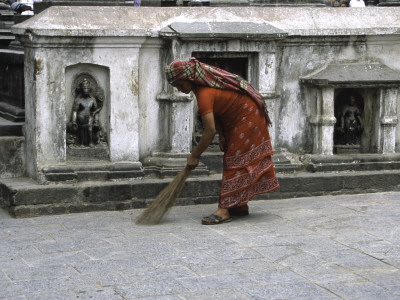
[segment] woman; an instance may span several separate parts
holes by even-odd
[[[237,75],[228,72],[202,63],[193,57],[188,61],[175,61],[166,66],[166,76],[169,83],[180,91],[187,94],[193,91],[197,99],[200,114],[201,114],[204,131],[198,144],[187,159],[187,164],[190,169],[194,169],[198,165],[201,154],[205,151],[218,131],[220,149],[224,152],[223,161],[223,176],[221,185],[218,209],[211,215],[202,219],[202,224],[207,225],[221,224],[232,220],[230,215],[248,215],[248,209],[247,203],[255,195],[272,191],[279,187],[271,157],[273,153],[268,130],[269,120],[262,97],[250,84]]]

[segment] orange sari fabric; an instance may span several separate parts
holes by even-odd
[[[235,92],[235,91],[223,90],[207,87],[199,87],[195,92],[201,116],[211,112],[221,120],[223,133],[227,143],[227,150],[224,154],[223,161],[224,165],[222,182],[221,184],[219,206],[221,208],[229,208],[238,207],[247,204],[255,195],[269,192],[279,188],[279,183],[276,176],[271,156],[273,152],[269,135],[267,121],[264,114],[253,100],[249,96]]]

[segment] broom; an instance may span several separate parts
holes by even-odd
[[[170,184],[163,189],[157,196],[147,209],[138,217],[135,223],[141,225],[153,225],[157,224],[162,220],[164,216],[168,211],[174,204],[182,189],[190,173],[190,169],[187,165],[170,183]]]

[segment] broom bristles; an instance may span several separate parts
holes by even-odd
[[[174,204],[181,191],[190,172],[186,166],[163,190],[159,193],[155,199],[144,212],[140,215],[136,221],[136,224],[145,225],[154,225],[159,223],[163,218],[168,211]]]

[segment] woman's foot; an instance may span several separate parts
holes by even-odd
[[[230,217],[229,210],[227,209],[218,208],[218,210],[209,216],[203,218],[202,220],[202,224],[205,225],[215,225],[224,223],[232,221],[232,218]]]
[[[232,216],[245,216],[249,215],[249,208],[247,204],[245,204],[245,205],[237,207],[230,208],[229,210],[229,214]]]

